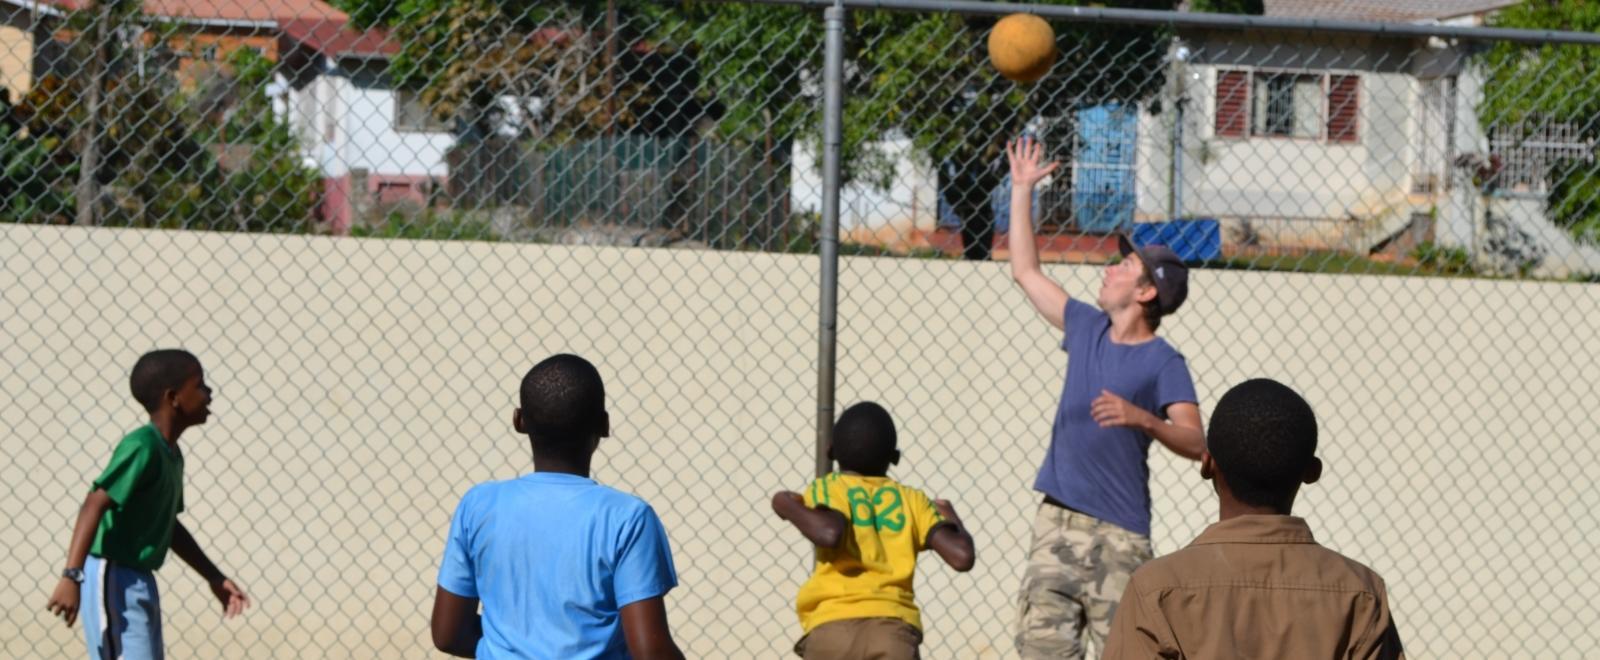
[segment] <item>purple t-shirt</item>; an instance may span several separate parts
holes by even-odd
[[[1101,428],[1091,416],[1091,405],[1104,389],[1164,418],[1170,404],[1198,401],[1184,357],[1161,337],[1130,346],[1110,341],[1110,318],[1095,306],[1070,299],[1064,310],[1065,336],[1061,346],[1069,355],[1065,380],[1048,450],[1034,488],[1077,510],[1147,537],[1150,533],[1150,504],[1147,457],[1152,438],[1136,430],[1122,427]]]

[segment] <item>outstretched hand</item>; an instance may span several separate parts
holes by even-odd
[[[209,584],[209,588],[222,606],[225,619],[240,615],[250,604],[249,597],[230,579],[224,578]]]
[[[1060,166],[1060,162],[1052,161],[1045,164],[1043,144],[1031,137],[1024,137],[1009,141],[1006,148],[1012,182],[1013,186],[1030,188],[1052,173]]]
[[[63,578],[58,581],[47,608],[53,616],[58,616],[63,619],[68,627],[72,627],[78,617],[80,601],[80,588],[78,583],[68,578]]]

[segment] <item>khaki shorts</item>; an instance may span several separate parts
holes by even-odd
[[[1024,660],[1086,657],[1086,644],[1093,643],[1097,653],[1103,652],[1116,609],[1133,572],[1154,555],[1149,538],[1085,514],[1046,502],[1040,504],[1034,524],[1026,572],[1018,602],[1016,647]]]
[[[795,652],[806,660],[920,660],[919,648],[922,640],[922,632],[903,620],[895,618],[865,618],[833,621],[819,625],[801,639],[795,646]]]

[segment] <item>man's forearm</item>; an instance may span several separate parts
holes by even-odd
[[[178,522],[174,529],[172,543],[172,551],[210,584],[225,579],[225,575],[209,559],[201,549],[195,539],[182,524]]]
[[[1150,421],[1143,430],[1149,436],[1156,439],[1173,452],[1191,460],[1198,460],[1204,448],[1205,438],[1202,430],[1172,423],[1151,414]]]
[[[474,657],[477,645],[482,636],[481,614],[473,613],[457,630],[455,635],[444,645],[438,648],[448,654],[458,657],[470,658]]]
[[[679,648],[670,640],[660,646],[646,649],[635,657],[639,660],[685,660],[685,657]]]
[[[786,493],[780,493],[774,497],[773,508],[780,517],[789,522],[814,544],[823,547],[836,547],[842,536],[844,525],[843,515],[830,509],[810,509],[801,501]]]
[[[1040,269],[1035,240],[1032,228],[1032,187],[1013,185],[1011,193],[1008,236],[1009,258],[1013,277]]]

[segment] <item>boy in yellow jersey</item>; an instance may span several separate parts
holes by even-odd
[[[829,457],[838,464],[838,470],[812,482],[803,494],[786,491],[773,497],[773,511],[796,527],[817,548],[814,574],[798,593],[797,607],[804,634],[794,649],[802,658],[836,660],[860,659],[905,660],[919,658],[922,625],[912,591],[917,552],[932,548],[956,571],[969,572],[975,561],[973,541],[947,500],[930,501],[924,493],[888,478],[885,471],[899,460],[895,427],[887,411],[875,403],[862,402],[848,408],[836,423]]]

